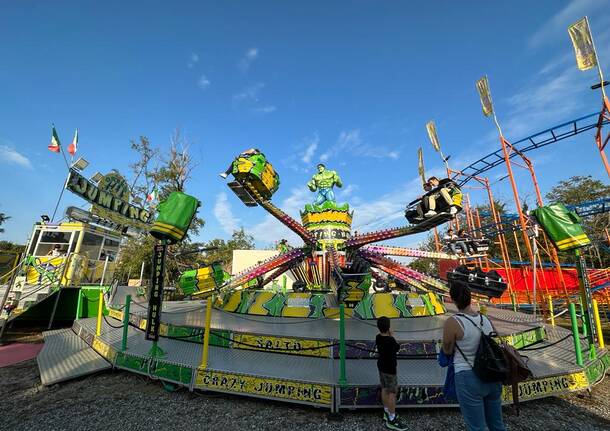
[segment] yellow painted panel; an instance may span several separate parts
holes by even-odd
[[[48,266],[47,272],[51,272],[52,273],[56,271],[60,271],[59,267],[65,262],[66,256],[55,257],[47,256],[37,257],[37,264],[43,267]],[[26,284],[36,284],[39,280],[40,274],[34,267],[28,266],[26,274]],[[48,279],[43,276],[43,284],[48,283]],[[59,278],[59,272],[56,274]]]
[[[226,303],[222,306],[223,310],[230,312],[235,312],[241,302],[241,292],[237,291],[239,292],[233,292]]]
[[[254,301],[248,310],[248,314],[263,315],[267,315],[269,314],[268,310],[263,307],[265,303],[272,299],[275,294],[276,293],[268,291],[270,292],[259,292],[257,293]]]
[[[285,317],[308,317],[310,312],[310,308],[308,306],[307,308],[303,307],[284,307],[282,311],[282,316]]]
[[[400,317],[400,311],[394,306],[393,299],[393,295],[389,293],[378,293],[372,296],[372,304],[373,312],[374,316],[385,316],[389,318],[395,318]]]
[[[412,307],[411,312],[413,316],[418,316],[416,317],[424,316],[428,315],[428,311],[426,307],[424,306],[415,306],[417,307]]]
[[[309,384],[270,378],[261,378],[243,375],[204,370],[199,369],[197,372],[195,383],[196,388],[225,391],[238,393],[255,395],[263,397],[295,400],[322,405],[330,405],[332,400],[332,389],[331,385]]]
[[[443,314],[445,313],[445,309],[443,305],[438,299],[438,298],[434,293],[430,292],[428,295],[430,299],[430,301],[433,306],[434,310],[436,314]]]
[[[263,183],[268,189],[272,189],[274,187],[275,183],[275,176],[271,174],[265,173],[264,172],[261,176]]]
[[[347,212],[335,211],[324,211],[326,212],[307,213],[302,215],[302,220],[305,224],[314,223],[318,223],[327,221],[330,222],[336,222],[351,225],[352,219],[351,215]]]
[[[114,362],[116,355],[116,351],[107,344],[102,341],[98,338],[94,338],[92,345],[93,349],[103,357],[109,361]]]
[[[199,268],[196,273],[197,277],[208,275],[212,273],[214,273],[213,272],[212,268],[208,266],[208,267]]]
[[[253,165],[253,163],[247,159],[243,158],[239,158],[238,161],[238,172],[243,173],[250,172],[251,169]]]
[[[162,336],[168,336],[169,330],[169,326],[166,324],[161,323],[159,327],[159,335]]]
[[[122,321],[124,317],[124,315],[123,311],[116,310],[111,308],[109,308],[108,311],[108,315],[111,317]]]

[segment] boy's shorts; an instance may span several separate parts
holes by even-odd
[[[398,390],[397,375],[395,374],[389,374],[379,371],[380,382],[382,389],[386,389],[387,392],[396,394]]]

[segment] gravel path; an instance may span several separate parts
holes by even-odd
[[[121,371],[111,371],[46,388],[41,386],[36,360],[32,360],[0,369],[0,430],[173,430],[177,431],[212,430],[311,430],[382,430],[381,411],[344,411],[340,420],[331,420],[326,410],[275,402],[209,393],[191,393],[183,388],[172,393],[164,389],[162,384],[138,375]],[[509,430],[610,430],[610,376],[603,382],[593,389],[591,398],[586,394],[573,394],[560,398],[551,398],[523,403],[520,416],[516,416],[509,408],[505,409],[505,418]],[[465,430],[458,409],[409,409],[401,413],[416,431]]]

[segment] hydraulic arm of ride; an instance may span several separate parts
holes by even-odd
[[[295,263],[305,257],[305,253],[303,249],[294,249],[266,260],[234,276],[218,289],[220,293],[235,288],[244,284],[277,268],[285,266],[292,263]]]

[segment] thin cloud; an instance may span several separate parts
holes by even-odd
[[[268,114],[273,112],[277,110],[277,107],[273,105],[269,105],[258,108],[256,108],[255,107],[254,112],[262,114]]]
[[[244,72],[248,71],[252,63],[258,58],[259,52],[258,48],[254,47],[252,47],[247,50],[241,59],[239,63],[239,65],[240,69]]]
[[[228,234],[232,234],[236,229],[237,231],[240,224],[240,219],[234,215],[232,209],[225,192],[220,192],[216,197],[215,206],[214,204],[213,213],[216,219],[223,230]]]
[[[321,161],[326,161],[338,155],[347,154],[360,157],[365,157],[381,159],[388,158],[395,160],[399,158],[400,154],[397,150],[391,150],[385,147],[370,144],[362,140],[360,129],[346,130],[341,132],[335,144],[329,148],[319,156]]]
[[[29,169],[33,169],[33,166],[30,160],[25,156],[17,151],[13,148],[6,145],[0,145],[0,160],[8,164],[12,164]]]
[[[572,24],[585,15],[598,16],[595,12],[599,9],[605,9],[607,5],[603,2],[596,0],[574,0],[553,16],[532,35],[528,42],[529,47],[533,49],[539,48],[552,40],[563,38],[566,43],[570,43],[567,31],[567,27]],[[596,26],[592,22],[592,27]]]
[[[255,114],[269,114],[276,111],[278,109],[276,105],[269,104],[261,106],[260,94],[266,85],[264,82],[258,82],[244,88],[241,92],[233,95],[233,104],[234,108],[238,108],[242,107]]]
[[[199,55],[196,53],[191,53],[190,58],[189,56],[189,61],[187,62],[187,66],[189,69],[194,67],[199,61]]]
[[[252,235],[259,244],[268,244],[278,239],[285,238],[293,245],[297,245],[302,243],[302,239],[271,215],[266,215],[262,221],[245,230]],[[313,194],[305,188],[294,188],[290,190],[290,195],[281,201],[278,206],[285,212],[297,220],[300,220],[300,210],[308,203],[312,201]]]
[[[258,82],[254,84],[246,87],[240,92],[234,95],[232,99],[236,102],[247,102],[245,101],[254,102],[259,102],[259,95],[261,91],[265,86],[265,82]]]
[[[319,143],[319,138],[317,134],[315,134],[310,140],[304,152],[301,157],[301,161],[305,164],[310,164],[316,151]]]
[[[201,76],[198,81],[198,87],[203,90],[207,89],[211,83],[209,79],[205,76],[207,75],[201,75]]]

